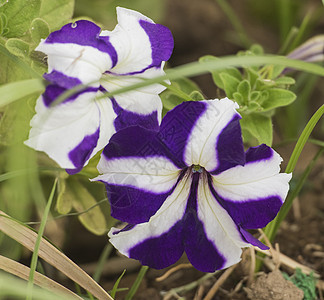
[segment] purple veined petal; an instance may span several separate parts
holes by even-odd
[[[214,189],[214,194],[236,223],[244,229],[260,228],[265,226],[275,217],[286,198],[289,188],[289,182],[292,174],[280,173],[280,164],[282,160],[278,153],[266,145],[261,146],[249,149],[246,154],[247,162],[245,166],[237,166],[227,170],[217,175],[212,175],[212,189]]]
[[[64,26],[59,30],[51,33],[47,39],[41,41],[35,50],[45,53],[48,57],[48,72],[50,73],[54,70],[65,74],[66,76],[78,78],[82,83],[94,86],[99,86],[99,80],[104,72],[111,69],[117,62],[117,54],[114,48],[109,41],[109,37],[99,38],[100,27],[89,21],[82,20]]]
[[[79,94],[75,100],[62,103],[53,107],[47,107],[44,103],[43,95],[39,97],[36,104],[36,113],[31,121],[31,127],[29,138],[24,144],[39,151],[44,151],[50,157],[58,163],[62,168],[71,169],[79,168],[82,160],[88,160],[92,153],[97,143],[98,137],[98,132],[100,125],[100,114],[98,108],[93,100],[96,95],[96,91],[86,91]]]
[[[218,168],[224,160],[226,165],[228,160],[233,160],[235,164],[243,159],[244,159],[244,153],[243,144],[241,138],[241,132],[237,121],[240,116],[236,111],[237,105],[232,101],[226,98],[218,100],[219,99],[205,101],[201,101],[206,104],[206,109],[196,122],[190,134],[185,150],[184,159],[187,165],[191,165],[193,164],[202,166],[208,171],[212,171]],[[217,141],[223,132],[224,135],[221,141]],[[195,102],[190,105],[195,106]],[[231,148],[230,152],[227,148]],[[231,150],[232,145],[234,149]],[[234,134],[234,139],[232,134]]]
[[[105,183],[109,200],[111,205],[111,213],[113,217],[129,223],[136,224],[148,221],[151,216],[155,214],[165,200],[173,190],[178,180],[180,171],[170,160],[165,157],[159,156],[145,157],[128,157],[109,159],[102,155],[98,165],[99,172],[104,174],[92,179]]]
[[[193,197],[192,201],[187,205],[192,207],[186,215],[187,219],[186,227],[185,251],[189,260],[197,270],[207,272],[213,272],[218,269],[222,269],[230,266],[240,261],[240,257],[242,252],[241,248],[251,246],[242,237],[239,229],[224,208],[216,201],[209,188],[207,175],[205,171],[199,175],[199,181],[196,182],[196,187],[191,188],[197,192]]]
[[[164,268],[176,262],[182,256],[184,249],[182,235],[183,226],[182,221],[185,212],[190,191],[191,181],[191,177],[184,177],[178,184],[171,195],[169,196],[154,216],[150,218],[149,222],[139,224],[127,231],[120,231],[114,227],[109,233],[110,242],[123,254],[131,258],[140,260],[142,264],[158,269]]]
[[[172,35],[169,29],[159,24],[155,24],[152,20],[137,12],[126,8],[117,7],[117,17],[118,23],[113,31],[102,31],[100,36],[109,36],[109,40],[116,50],[118,57],[118,63],[111,71],[112,73],[122,75],[128,75],[140,73],[151,67],[161,67],[162,61],[168,60],[172,52],[174,43]]]

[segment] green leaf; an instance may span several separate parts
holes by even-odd
[[[77,180],[72,180],[69,185],[74,193],[73,202],[73,206],[77,212],[81,213],[78,217],[80,221],[88,230],[97,235],[101,235],[107,232],[107,223],[104,215],[97,202],[90,192]]]
[[[60,174],[61,175],[58,180],[58,193],[56,203],[56,210],[61,214],[68,214],[71,210],[72,209],[73,195],[69,188],[67,188],[66,179],[69,176],[65,173],[62,172],[62,175]],[[67,176],[62,176],[63,174],[65,175]]]
[[[259,73],[251,68],[247,68],[245,69],[247,73],[248,82],[249,81],[252,88],[253,89],[254,89],[256,82],[256,80],[260,77]]]
[[[204,100],[206,98],[198,91],[192,91],[194,92],[190,93],[189,97],[190,95],[190,99],[191,98],[196,101]]]
[[[24,80],[10,83],[0,86],[0,107],[1,107],[8,104],[20,99],[28,95],[30,95],[36,93],[41,93],[44,89],[44,87],[43,80],[37,79],[27,79],[29,80]]]
[[[239,105],[241,107],[245,105],[245,102],[243,97],[239,92],[235,92],[234,94],[233,92],[233,98]]]
[[[295,84],[295,79],[291,77],[287,76],[282,76],[284,77],[280,77],[274,80],[276,84],[277,85],[291,85]]]
[[[254,44],[250,47],[250,51],[256,55],[263,55],[264,53],[263,47],[261,45],[257,44]]]
[[[24,41],[17,38],[11,38],[7,40],[5,45],[8,51],[16,56],[23,58],[28,56],[29,54],[29,44]]]
[[[34,42],[37,44],[39,43],[41,39],[44,39],[49,35],[50,31],[49,26],[47,22],[40,18],[37,18],[33,20],[30,26],[30,30],[31,36]]]
[[[249,142],[244,135],[245,130],[249,132],[253,137],[255,137],[259,144],[265,143],[266,145],[271,146],[272,144],[273,131],[271,118],[270,117],[251,113],[253,114],[244,115],[240,121],[241,127],[242,125],[243,137],[245,142]]]
[[[237,91],[242,95],[244,103],[247,104],[250,98],[251,87],[249,81],[245,80],[244,80],[240,82],[237,88]]]
[[[296,99],[296,95],[291,91],[283,89],[275,88],[273,88],[268,90],[269,95],[267,99],[261,103],[262,108],[263,106],[264,111],[270,110],[275,108],[278,107],[286,106],[290,104]]]
[[[6,16],[8,21],[7,26],[9,30],[5,36],[8,38],[18,37],[22,37],[28,30],[33,19],[39,15],[40,7],[40,0],[16,0],[12,1],[8,1],[3,8],[3,12]]]
[[[259,91],[252,91],[250,95],[250,99],[253,103],[254,102],[258,101],[261,95],[261,92]]]
[[[73,14],[74,6],[74,0],[41,0],[41,3],[39,17],[46,21],[49,26],[51,32],[58,29],[63,25],[67,23],[71,20]]]
[[[272,74],[271,80],[272,79],[273,79],[277,77],[282,73],[285,68],[284,66],[273,65]]]
[[[236,92],[240,81],[234,77],[228,74],[228,73],[223,72],[219,75],[223,83],[224,90],[228,98],[232,99],[233,97],[234,92]]]
[[[4,35],[7,34],[9,29],[7,27],[7,19],[6,15],[5,15],[2,13],[0,13],[0,35]]]
[[[211,71],[213,80],[216,85],[217,86],[222,89],[224,90],[224,87],[222,79],[220,78],[220,74],[222,73],[226,73],[234,77],[240,81],[242,80],[242,76],[239,70],[235,68],[231,67],[228,68],[216,71]],[[199,59],[199,62],[205,63],[218,61],[222,60],[220,58],[209,55],[205,56],[204,56]]]

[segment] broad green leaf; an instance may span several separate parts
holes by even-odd
[[[0,86],[0,107],[1,107],[8,104],[20,99],[24,97],[32,94],[41,93],[44,89],[44,87],[43,80],[37,79],[27,79],[29,80],[24,80],[10,83]]]
[[[231,99],[233,98],[233,93],[237,91],[238,86],[240,82],[239,80],[232,76],[227,73],[223,72],[219,75],[223,83],[224,90],[226,94],[227,97]]]
[[[0,13],[0,35],[4,35],[7,34],[9,29],[7,27],[7,19],[6,15],[5,15],[2,13]]]
[[[22,40],[17,38],[11,38],[7,40],[5,45],[8,51],[16,56],[23,58],[28,56],[29,54],[29,44]]]
[[[232,76],[238,80],[240,81],[242,80],[242,76],[239,70],[235,68],[230,67],[228,68],[216,71],[211,71],[213,80],[217,87],[218,87],[224,90],[224,87],[222,79],[220,78],[220,74],[223,73],[227,73],[227,74]],[[199,59],[199,62],[206,63],[211,62],[220,61],[221,59],[217,57],[209,55],[205,56],[204,56]]]
[[[254,44],[250,47],[250,51],[256,55],[263,55],[264,53],[263,47],[261,45],[257,44]]]
[[[179,78],[178,80],[171,82],[176,85],[177,85],[177,87],[187,94],[189,94],[188,95],[194,91],[200,91],[200,89],[198,85],[193,81],[188,78]]]
[[[62,174],[67,175],[65,176],[60,176],[58,180],[58,193],[56,203],[56,210],[61,214],[67,214],[71,211],[72,207],[73,198],[74,196],[73,194],[67,186],[66,178],[69,176],[67,174],[62,172]]]
[[[259,91],[252,91],[250,95],[250,100],[254,102],[258,101],[261,95],[261,92]]]
[[[194,92],[190,93],[189,97],[190,95],[190,99],[191,98],[196,101],[204,100],[206,98],[198,91],[192,91]]]
[[[74,0],[41,0],[41,3],[39,17],[46,21],[49,26],[51,32],[52,31],[57,30],[63,25],[67,23],[71,20],[73,14],[74,6]]]
[[[273,65],[272,74],[272,79],[276,78],[282,73],[285,68],[285,66],[283,66]]]
[[[246,68],[247,76],[248,81],[249,81],[252,88],[253,90],[255,87],[256,81],[260,76],[257,71],[256,71],[251,68]]]
[[[251,87],[249,82],[246,80],[244,80],[240,82],[237,88],[237,91],[241,94],[243,98],[244,104],[248,104],[248,102],[250,98]]]
[[[175,95],[170,91],[167,90],[160,94],[161,99],[163,104],[164,109],[165,109],[168,111],[172,109],[176,106],[182,103],[183,101],[181,98]]]
[[[31,24],[30,29],[31,36],[34,42],[37,44],[39,43],[41,39],[44,39],[49,35],[50,31],[49,26],[47,22],[40,18],[37,18],[33,20]]]
[[[291,85],[295,84],[295,79],[291,77],[287,76],[282,76],[284,77],[280,77],[274,80],[276,84],[277,85]]]
[[[101,235],[107,232],[107,224],[106,219],[102,211],[98,205],[97,207],[97,202],[90,192],[78,181],[74,180],[73,182],[70,182],[70,186],[73,191],[74,195],[73,200],[73,206],[77,212],[81,213],[78,217],[80,221],[88,230],[97,235]]]
[[[239,92],[235,92],[234,94],[233,92],[233,100],[238,103],[240,107],[244,106],[245,104],[244,98],[243,97]]]
[[[251,113],[253,114],[244,115],[240,121],[243,133],[243,137],[245,142],[249,142],[244,135],[244,132],[247,131],[254,137],[255,137],[259,144],[265,143],[266,145],[271,146],[272,144],[273,131],[271,118],[270,117]]]
[[[3,12],[6,16],[8,21],[7,26],[9,30],[5,36],[8,38],[21,37],[27,33],[31,22],[35,18],[39,15],[40,7],[40,0],[15,0],[13,1],[8,1],[3,7]]]
[[[268,98],[264,101],[262,101],[261,105],[265,111],[273,109],[277,107],[286,106],[290,104],[296,99],[296,95],[291,91],[283,89],[275,88],[273,88],[268,90],[268,94],[269,94]]]

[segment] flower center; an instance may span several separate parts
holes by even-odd
[[[203,168],[199,165],[192,165],[192,172],[194,173],[198,173],[196,172],[201,173],[203,172]]]

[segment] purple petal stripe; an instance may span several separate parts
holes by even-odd
[[[215,190],[212,185],[212,180],[209,176],[209,185],[210,189],[216,200],[229,214],[236,224],[244,229],[253,229],[265,227],[276,216],[280,209],[282,205],[282,200],[277,196],[272,196],[264,198],[254,199],[248,199],[244,202],[234,202],[228,199],[225,199],[219,196]]]
[[[234,117],[222,131],[219,136],[217,142],[216,147],[216,151],[219,164],[217,168],[209,173],[214,175],[218,174],[228,169],[238,165],[245,165],[245,156],[244,149],[241,132],[240,123],[239,124],[240,116],[236,114]]]
[[[76,169],[69,169],[65,170],[70,174],[74,174],[77,173],[81,170],[85,163],[89,158],[94,148],[96,147],[99,136],[100,129],[98,128],[95,133],[85,136],[83,140],[71,151],[70,151],[68,155],[73,164],[75,165]]]
[[[265,245],[253,236],[252,234],[240,227],[240,231],[245,240],[249,243],[253,245],[258,247],[263,250],[268,250],[269,248],[269,247]]]
[[[140,20],[140,26],[144,29],[150,40],[152,52],[152,64],[148,67],[160,67],[162,62],[163,61],[167,61],[170,57],[172,53],[174,44],[172,34],[168,28],[164,26],[159,24],[155,24],[144,20]]]
[[[128,186],[114,185],[105,183],[107,191],[107,195],[110,202],[111,208],[111,216],[122,221],[127,222],[133,224],[137,224],[147,222],[152,215],[154,215],[172,191],[172,190],[167,193],[158,194],[152,193],[149,191],[142,190]]]
[[[273,150],[268,146],[264,144],[263,144],[256,147],[252,147],[247,150],[246,155],[246,163],[270,159],[273,155]]]
[[[146,128],[151,130],[155,130],[158,131],[159,127],[158,117],[158,113],[159,112],[155,111],[148,115],[142,115],[122,109],[118,104],[114,98],[110,99],[112,100],[114,110],[117,115],[117,117],[114,122],[114,124],[116,131],[118,131],[131,126],[138,126]]]
[[[60,95],[64,93],[67,89],[55,84],[51,84],[46,87],[45,91],[42,96],[43,102],[45,106],[49,107]],[[77,99],[79,95],[83,94],[84,93],[91,93],[95,94],[96,93],[98,89],[93,87],[89,87],[79,92],[74,94],[63,101],[62,103],[66,103]]]
[[[207,238],[202,222],[198,219],[197,212],[197,191],[198,187],[199,173],[193,174],[193,179],[191,189],[184,219],[185,223],[183,229],[183,234],[185,246],[185,251],[189,260],[194,267],[199,270],[203,272],[212,272],[223,267],[226,261],[225,257],[222,256],[212,242]],[[217,241],[220,243],[222,241]]]
[[[197,190],[199,178],[199,173],[193,174],[193,180],[186,210],[183,218],[170,228],[171,229],[158,237],[147,239],[130,249],[129,254],[131,258],[140,260],[142,264],[158,269],[164,268],[176,262],[181,256],[184,250],[188,258],[195,268],[204,272],[213,272],[217,269],[222,268],[226,260],[217,250],[211,241],[207,238],[202,224],[197,216]]]
[[[59,30],[51,33],[46,40],[45,43],[51,44],[58,43],[74,43],[83,46],[90,46],[95,48],[102,52],[109,54],[115,67],[118,59],[117,53],[115,49],[109,41],[109,37],[106,36],[102,37],[99,36],[101,28],[92,22],[85,20],[81,20],[74,23],[70,23],[64,26]]]
[[[78,78],[70,77],[58,71],[54,70],[50,73],[45,73],[43,76],[46,80],[51,82],[52,83],[57,84],[57,85],[66,89],[70,89],[78,85],[82,84],[82,83]]]

